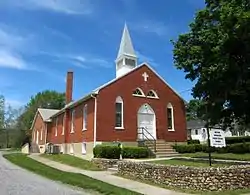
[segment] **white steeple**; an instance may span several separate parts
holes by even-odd
[[[128,29],[126,23],[125,23],[123,32],[122,36],[119,50],[116,61],[116,77],[119,77],[135,68],[137,64],[137,59],[133,46]]]

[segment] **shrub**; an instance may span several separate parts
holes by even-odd
[[[198,140],[187,140],[187,144],[200,144],[200,141]]]
[[[150,150],[145,147],[124,147],[122,150],[122,154],[123,158],[146,158],[150,156]]]
[[[119,159],[120,155],[120,148],[118,146],[106,145],[99,145],[95,146],[95,147],[93,151],[95,159],[96,158],[100,158],[115,159]]]
[[[115,159],[119,159],[120,157],[120,153],[121,149],[118,146],[114,145],[96,145],[93,151],[95,159],[96,158],[102,158]],[[150,156],[151,155],[151,151],[145,147],[132,147],[126,146],[122,148],[122,157],[125,158],[146,158]]]
[[[210,147],[210,151],[212,152],[225,153],[233,153],[237,154],[250,153],[250,142],[246,143],[240,143],[228,145],[225,147],[220,148]],[[203,152],[208,153],[209,151],[208,145],[204,144],[193,144],[187,145],[181,144],[179,145],[174,145],[173,147],[177,152],[182,153],[188,153]]]
[[[239,137],[226,137],[225,140],[226,140],[226,144],[234,144],[239,143],[250,142],[250,136],[241,136]]]

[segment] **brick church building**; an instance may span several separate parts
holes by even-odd
[[[67,72],[66,91],[66,105],[62,110],[38,109],[32,125],[32,141],[39,146],[40,152],[44,152],[46,143],[51,143],[59,145],[62,153],[74,154],[79,156],[92,157],[94,145],[113,142],[119,140],[125,145],[137,145],[138,141],[145,140],[149,142],[162,143],[185,142],[187,137],[186,128],[185,105],[184,101],[164,79],[154,71],[148,63],[137,64],[137,57],[134,50],[127,26],[125,25],[115,65],[116,69],[116,78],[99,87],[77,101],[72,101],[73,72]]]

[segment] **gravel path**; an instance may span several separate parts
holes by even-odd
[[[43,194],[52,195],[89,195],[91,194],[78,189],[75,189],[70,186],[65,185],[45,178],[23,169],[9,162],[3,158],[0,151],[0,195],[45,195]]]

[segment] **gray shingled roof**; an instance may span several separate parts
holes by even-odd
[[[204,128],[206,123],[205,121],[199,120],[189,120],[191,121],[187,121],[187,129],[195,129]]]
[[[49,120],[52,115],[56,114],[59,110],[55,109],[50,109],[38,108],[38,112],[39,112],[43,120],[45,121]]]

